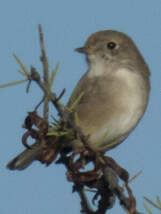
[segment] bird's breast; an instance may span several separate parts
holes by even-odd
[[[142,116],[146,108],[148,100],[148,95],[147,84],[145,80],[139,72],[135,72],[130,70],[126,68],[121,68],[109,73],[103,73],[103,71],[101,76],[90,78],[91,84],[93,86],[83,90],[85,93],[84,100],[80,106],[79,111],[80,120],[83,131],[84,130],[85,134],[89,134],[91,139],[91,144],[98,146],[98,142],[105,141],[106,143],[131,131],[136,125]]]
[[[116,88],[118,83],[118,89],[116,89],[116,94],[113,96],[119,97],[117,98],[119,99],[114,101],[119,105],[120,105],[120,124],[122,128],[122,131],[130,130],[133,126],[135,126],[143,114],[147,105],[149,92],[147,89],[147,83],[143,77],[139,72],[135,72],[127,69],[122,68],[117,70],[114,74],[114,78],[116,78]]]

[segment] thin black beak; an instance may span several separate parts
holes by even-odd
[[[87,48],[85,47],[79,47],[81,48],[77,48],[74,50],[80,53],[85,53],[86,55],[87,51]]]

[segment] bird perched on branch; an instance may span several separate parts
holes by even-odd
[[[84,94],[75,108],[78,118],[78,125],[85,136],[89,136],[88,143],[94,151],[99,151],[104,152],[120,144],[132,131],[136,126],[142,117],[146,109],[148,103],[150,88],[150,79],[149,81],[150,73],[148,67],[138,49],[132,40],[125,34],[117,31],[110,30],[100,31],[93,34],[88,38],[84,46],[75,50],[86,55],[88,66],[88,70],[79,81],[67,105],[69,107],[71,106],[73,101],[82,93]],[[37,159],[37,155],[39,151],[38,144],[31,149],[28,149],[11,161],[7,167],[10,169],[18,169],[20,170],[26,168],[33,160]],[[71,144],[74,149],[82,146],[81,142],[72,141]]]

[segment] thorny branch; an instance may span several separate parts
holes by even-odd
[[[43,66],[43,76],[44,82],[46,86],[49,90],[49,71],[48,60],[46,54],[43,35],[42,29],[40,24],[39,26],[39,33],[40,41],[41,51],[42,55],[41,55],[40,59],[43,63],[42,62]],[[48,100],[48,96],[45,96],[44,103],[44,119],[48,120],[49,104]]]
[[[136,209],[136,202],[129,185],[128,187],[129,176],[128,172],[117,164],[112,158],[108,157],[101,153],[96,153],[89,147],[88,142],[89,136],[84,136],[82,131],[75,123],[73,112],[68,110],[59,101],[66,89],[63,89],[62,93],[58,96],[53,92],[49,86],[49,73],[48,62],[44,42],[42,27],[39,24],[39,29],[41,52],[41,57],[40,57],[43,67],[43,81],[41,78],[35,67],[31,66],[30,74],[28,77],[29,81],[35,81],[44,94],[42,101],[44,104],[43,118],[38,115],[37,112],[30,112],[25,121],[25,125],[24,126],[27,130],[23,137],[23,144],[29,149],[32,149],[32,146],[29,148],[27,142],[27,138],[30,136],[34,138],[36,142],[39,142],[41,152],[37,160],[48,165],[56,159],[57,155],[59,155],[59,159],[55,162],[58,164],[64,164],[67,170],[67,177],[68,181],[73,182],[73,192],[77,192],[80,197],[81,203],[81,213],[90,214],[105,214],[106,211],[114,206],[116,196],[119,200],[121,206],[131,214],[141,214]],[[48,136],[48,131],[51,127],[48,117],[49,108],[49,102],[51,102],[56,109],[60,118],[59,121],[59,128],[58,132],[60,131],[64,133],[67,129],[69,134],[60,136]],[[70,155],[69,149],[61,145],[62,139],[67,141],[71,140],[69,135],[73,135],[75,139],[79,139],[85,147],[81,150],[74,150]],[[97,199],[97,208],[95,212],[88,201],[88,198],[85,192],[85,187],[89,187],[89,190],[94,190],[93,204]],[[94,169],[89,171],[89,170],[82,172],[80,170],[85,167],[89,162],[93,163]],[[119,184],[119,178],[124,182],[128,195],[126,196],[123,189]],[[33,129],[31,125],[36,125],[37,130]],[[75,160],[75,156],[80,158]]]

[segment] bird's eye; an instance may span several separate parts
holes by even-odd
[[[115,48],[116,47],[116,43],[114,42],[111,42],[107,43],[107,48],[111,50]]]

